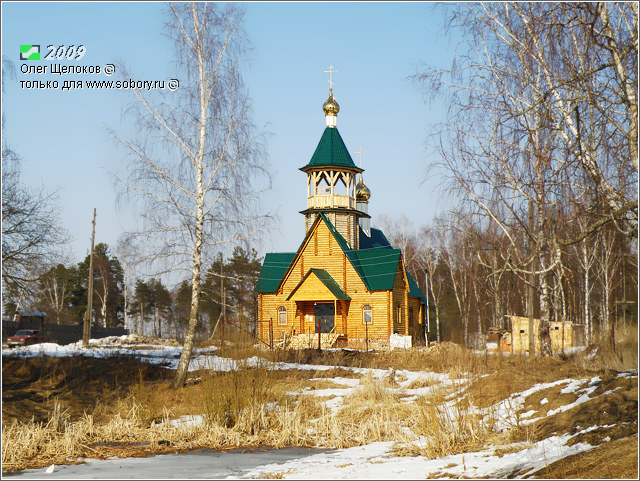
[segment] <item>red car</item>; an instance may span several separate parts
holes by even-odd
[[[22,346],[46,342],[50,341],[46,336],[42,335],[39,330],[33,329],[24,329],[16,332],[14,336],[7,337],[7,343],[10,347],[17,346]]]

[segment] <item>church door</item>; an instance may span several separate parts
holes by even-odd
[[[333,303],[315,303],[315,316],[316,324],[315,328],[317,333],[319,328],[321,333],[329,333],[334,327],[334,323],[335,307]]]

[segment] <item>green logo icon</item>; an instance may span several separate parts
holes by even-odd
[[[20,45],[20,60],[40,60],[40,45]]]

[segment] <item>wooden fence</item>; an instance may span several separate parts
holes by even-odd
[[[61,345],[70,344],[82,340],[83,334],[83,325],[62,325],[45,323],[43,329],[44,333],[51,341]],[[129,330],[122,328],[105,328],[92,326],[90,338],[97,339],[113,336],[120,336],[129,334]],[[18,329],[18,322],[6,320],[2,320],[2,336],[3,342],[7,337],[15,334]],[[38,328],[39,326],[30,327],[22,326],[22,328]]]

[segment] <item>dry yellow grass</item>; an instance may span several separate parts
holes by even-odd
[[[237,369],[225,372],[204,369],[192,374],[193,381],[180,390],[171,390],[169,379],[140,379],[128,387],[127,394],[112,402],[100,404],[80,417],[72,416],[62,401],[54,400],[46,421],[4,422],[2,429],[2,466],[6,470],[43,466],[80,457],[108,457],[117,452],[114,445],[135,446],[143,453],[175,451],[200,447],[219,448],[264,445],[275,446],[317,446],[344,448],[380,441],[393,441],[398,454],[434,457],[480,449],[485,446],[529,442],[544,434],[534,425],[523,426],[518,422],[520,411],[513,407],[513,428],[501,433],[495,430],[495,416],[477,414],[477,408],[487,408],[538,383],[566,377],[588,377],[596,374],[588,371],[598,365],[637,366],[637,361],[628,357],[633,343],[621,343],[613,358],[605,351],[593,358],[582,355],[561,358],[491,355],[480,355],[447,343],[437,352],[416,349],[357,354],[341,351],[322,352],[312,351],[268,353],[271,360],[307,362],[335,366],[329,371],[299,370],[274,370],[266,362],[255,367],[241,362]],[[336,388],[340,386],[329,381],[308,381],[312,378],[359,377],[355,372],[344,370],[344,366],[440,372],[461,382],[440,388],[434,380],[411,382],[409,389],[430,387],[430,395],[403,402],[398,385],[406,380],[400,373],[379,379],[369,376],[362,377],[358,388],[344,398],[340,409],[334,414],[315,396],[286,394],[314,385],[318,388]],[[243,359],[266,354],[258,349],[228,344],[224,351],[231,359]],[[204,415],[205,422],[198,425],[183,424],[174,428],[168,421],[189,414]],[[538,397],[531,397],[531,402],[539,404]]]

